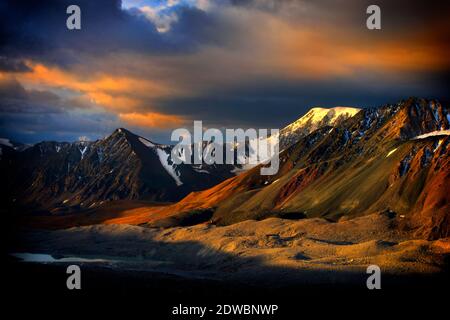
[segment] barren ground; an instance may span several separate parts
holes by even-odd
[[[282,285],[294,282],[309,283],[335,283],[361,280],[367,277],[365,272],[368,265],[375,264],[380,266],[383,272],[396,275],[439,273],[446,270],[450,251],[450,238],[433,241],[412,239],[408,233],[400,232],[393,225],[394,221],[384,214],[375,214],[351,220],[332,223],[322,219],[286,220],[275,218],[267,219],[259,222],[251,220],[224,227],[204,224],[190,227],[181,227],[165,229],[149,228],[124,224],[118,225],[113,224],[86,226],[54,231],[27,231],[22,236],[22,244],[14,248],[15,252],[47,253],[57,257],[74,257],[105,259],[101,263],[113,268],[154,271],[185,276],[190,278],[229,279],[275,285]]]

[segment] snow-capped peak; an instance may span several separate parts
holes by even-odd
[[[323,121],[325,125],[334,125],[336,121],[340,116],[351,117],[357,113],[362,109],[350,107],[340,107],[328,108],[316,107],[309,110],[306,114],[296,121],[284,128],[282,131],[288,132],[290,131],[294,131],[299,128],[308,125],[309,123],[312,125],[316,125]]]
[[[280,131],[280,150],[281,150],[297,142],[302,137],[323,126],[334,126],[339,125],[340,121],[352,117],[362,109],[351,107],[340,107],[328,108],[316,107],[311,109],[303,116],[291,124],[287,126]]]

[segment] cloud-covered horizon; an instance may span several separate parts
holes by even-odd
[[[367,1],[296,0],[178,0],[76,1],[82,11],[82,30],[70,31],[65,27],[66,7],[74,1],[51,1],[30,2],[24,1],[7,1],[0,3],[0,136],[31,143],[41,140],[76,140],[80,135],[93,139],[105,136],[118,127],[124,127],[157,141],[168,142],[171,129],[191,125],[194,120],[202,120],[208,127],[252,127],[279,128],[298,118],[313,106],[333,107],[339,105],[363,107],[392,103],[412,95],[448,100],[450,30],[448,21],[449,5],[444,1],[431,4],[426,1],[378,1],[382,11],[382,30],[370,31],[365,28]]]

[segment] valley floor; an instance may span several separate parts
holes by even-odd
[[[448,270],[450,239],[432,241],[413,239],[409,233],[397,231],[394,220],[383,214],[373,214],[351,220],[334,223],[321,219],[288,220],[272,218],[261,221],[251,220],[224,227],[204,224],[194,226],[163,229],[151,228],[122,224],[93,225],[53,231],[22,231],[10,252],[50,254],[55,259],[54,264],[65,264],[60,258],[75,257],[72,261],[78,261],[89,268],[102,267],[114,270],[129,270],[161,273],[189,279],[237,281],[244,284],[271,287],[282,287],[294,284],[321,285],[352,284],[365,287],[367,277],[366,268],[374,263],[381,268],[382,274],[392,279],[419,274],[445,274]],[[96,259],[91,262],[78,259]]]
[[[247,221],[221,228],[210,224],[162,229],[123,224],[103,224],[56,230],[42,230],[30,229],[12,233],[4,271],[3,289],[7,297],[6,308],[12,308],[11,312],[19,312],[13,303],[20,302],[20,312],[29,312],[31,317],[44,310],[46,316],[71,314],[111,316],[131,319],[144,316],[153,319],[200,319],[196,317],[174,316],[170,311],[179,306],[197,306],[207,308],[206,319],[298,319],[309,314],[325,318],[353,315],[359,319],[367,312],[381,317],[395,309],[404,316],[417,315],[418,308],[430,316],[448,301],[446,293],[450,279],[449,266],[450,238],[433,241],[415,239],[408,233],[398,231],[396,219],[383,214],[375,214],[335,223],[320,219],[285,220],[274,218],[258,221]],[[215,312],[223,305],[277,305],[280,311],[270,316],[220,315]],[[78,264],[81,270],[81,290],[67,290],[67,265]],[[368,290],[366,269],[371,263],[381,267],[381,290]],[[358,312],[356,306],[367,309],[362,313]],[[23,262],[18,257],[31,261],[42,262]]]

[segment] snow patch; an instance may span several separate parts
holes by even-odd
[[[205,173],[210,174],[210,172],[206,170],[202,169],[195,169],[193,170],[199,173]]]
[[[139,137],[139,141],[146,146],[150,148],[156,147],[154,146],[156,145],[147,140],[141,137]]]
[[[153,148],[153,149],[157,154],[161,163],[164,168],[175,181],[177,185],[177,186],[181,186],[183,183],[180,179],[180,175],[176,173],[175,168],[175,164],[170,165],[168,159],[169,161],[170,154],[167,153],[163,150],[159,148],[153,143],[146,139],[141,137],[138,137],[139,141],[147,147],[149,148]],[[202,172],[197,170],[196,170],[198,172]]]
[[[396,148],[388,152],[388,154],[386,155],[386,159],[388,157],[395,152],[398,148]]]
[[[168,154],[164,151],[158,148],[156,150],[160,161],[165,170],[169,173],[175,181],[177,185],[177,186],[181,186],[183,183],[180,179],[178,174],[177,174],[175,170],[174,165],[170,165],[168,161],[169,157],[169,154]]]
[[[414,137],[412,140],[424,139],[425,138],[433,136],[437,136],[450,135],[450,129],[446,130],[440,130],[431,132]]]
[[[199,173],[205,173],[209,174],[211,173],[207,170],[201,168],[203,167],[201,165],[197,167],[192,166],[193,170]]]
[[[438,147],[439,148],[443,141],[443,139],[440,139],[436,145],[437,146],[433,149],[433,153],[437,151]]]

